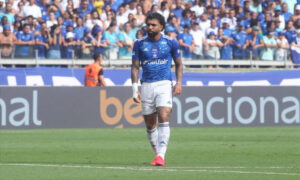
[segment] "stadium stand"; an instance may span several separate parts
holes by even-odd
[[[181,47],[184,65],[217,66],[242,66],[253,67],[268,66],[293,67],[300,62],[300,0],[159,0],[27,0],[0,0],[0,17],[1,21],[0,32],[1,57],[0,62],[1,66],[27,65],[31,66],[48,65],[64,65],[71,66],[90,64],[92,52],[101,52],[104,56],[104,65],[130,65],[130,59],[132,54],[133,42],[145,34],[145,18],[147,14],[154,12],[162,13],[167,23],[164,33],[178,40]]]

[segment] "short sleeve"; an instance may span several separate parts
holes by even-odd
[[[107,39],[107,32],[104,32],[103,35],[103,39]]]
[[[178,42],[174,39],[170,42],[172,42],[172,46],[171,53],[172,57],[174,60],[178,58],[179,56],[180,58],[180,51]]]
[[[125,37],[123,33],[120,33],[118,36],[119,41],[126,41]]]
[[[180,33],[177,38],[178,40],[182,40],[183,39],[183,35],[184,34]]]
[[[132,60],[140,60],[139,45],[140,47],[139,43],[140,45],[139,41],[136,41],[134,44],[132,55]]]
[[[36,35],[35,37],[35,41],[36,40],[42,41],[42,39],[41,35]]]
[[[17,37],[16,35],[17,39],[21,40],[22,36],[20,32],[17,32]]]
[[[30,41],[33,40],[35,40],[33,33],[31,33],[30,36]]]

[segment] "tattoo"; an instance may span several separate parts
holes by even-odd
[[[139,64],[140,62],[136,60],[132,60],[131,73],[131,77],[132,83],[137,83],[139,78],[139,68],[140,64]]]
[[[175,70],[176,76],[177,81],[176,82],[181,84],[182,80],[183,72],[183,67],[181,57],[179,57],[174,61],[175,63],[175,68],[176,66]]]

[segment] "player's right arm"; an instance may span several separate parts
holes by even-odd
[[[136,41],[134,44],[132,60],[131,73],[132,86],[133,94],[133,99],[136,103],[140,103],[141,101],[141,96],[139,91],[138,90],[139,69],[140,64],[139,57],[139,41]]]

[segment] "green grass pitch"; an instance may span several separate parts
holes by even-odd
[[[22,130],[0,130],[0,180],[7,180],[127,180],[157,180],[161,179],[180,180],[186,179],[223,180],[300,180],[300,127],[239,127],[233,128],[171,128],[171,136],[166,158],[166,167],[153,167],[147,164],[155,157],[146,137],[145,129],[140,128],[132,129],[68,129]]]

